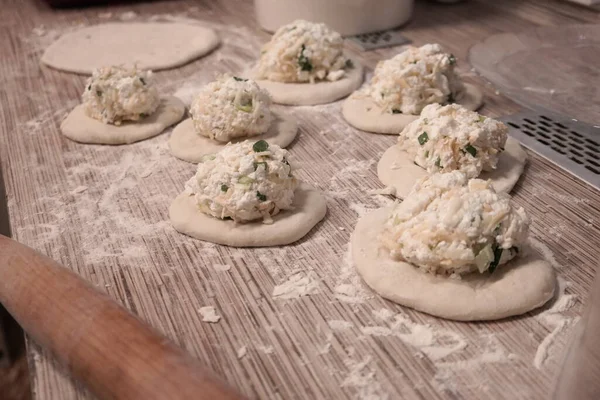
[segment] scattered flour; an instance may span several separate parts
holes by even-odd
[[[84,192],[89,189],[88,188],[87,186],[77,186],[73,191],[74,194],[79,194]]]
[[[351,203],[349,207],[352,211],[356,212],[356,214],[360,217],[361,217],[365,215],[374,210],[374,208],[372,208],[368,207],[363,204],[355,203]]]
[[[342,268],[336,276],[337,280],[341,282],[335,286],[334,290],[336,299],[343,302],[356,304],[361,303],[370,298],[373,297],[366,289],[355,269],[353,264],[350,244],[348,244],[347,250],[344,256]]]
[[[203,306],[205,307],[201,307],[198,311],[202,316],[202,321],[205,322],[212,323],[216,323],[220,321],[221,320],[221,316],[217,314],[215,307],[211,306]]]
[[[241,346],[237,351],[237,358],[240,359],[244,357],[247,353],[247,346]]]
[[[382,385],[377,380],[376,374],[370,366],[371,361],[371,357],[366,357],[359,361],[354,360],[354,359],[350,357],[343,361],[348,369],[348,372],[340,387],[350,387],[356,389],[356,398],[363,400],[387,400],[390,396],[384,392]]]
[[[274,287],[272,294],[273,298],[288,299],[298,298],[302,296],[305,296],[317,293],[319,285],[317,276],[312,270],[307,273],[299,272],[291,276],[288,280],[281,284]]]
[[[384,321],[386,321],[393,317],[396,313],[388,309],[382,308],[378,310],[373,310],[372,313],[377,319]]]
[[[327,322],[330,328],[335,331],[336,330],[344,330],[349,329],[353,327],[353,325],[351,322],[343,320],[328,320]]]
[[[550,308],[537,315],[536,318],[550,327],[551,331],[542,341],[539,345],[533,360],[533,364],[537,369],[541,369],[549,358],[554,355],[556,342],[561,333],[578,321],[579,317],[570,317],[563,314],[571,309],[577,303],[577,297],[572,294],[566,294],[566,290],[571,286],[570,282],[565,281],[562,277],[558,277],[558,287],[554,302]]]
[[[217,271],[223,272],[228,271],[231,269],[231,266],[226,264],[213,264],[213,268]]]
[[[129,12],[123,12],[119,17],[120,20],[123,21],[130,21],[135,19],[139,16],[138,15],[136,12],[132,11],[127,11]]]

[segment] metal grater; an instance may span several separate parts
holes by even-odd
[[[351,45],[357,46],[360,50],[364,51],[387,47],[402,45],[410,42],[410,40],[402,35],[399,30],[387,30],[378,32],[363,34],[347,37],[347,39]]]
[[[600,190],[600,126],[593,126],[547,110],[539,110],[520,113],[499,118],[508,125],[510,135],[519,140],[523,145],[541,155],[552,162]]]

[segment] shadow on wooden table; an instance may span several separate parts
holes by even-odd
[[[25,352],[25,346],[23,332],[18,325],[0,305],[0,329],[4,329],[0,335],[5,337],[7,346],[0,356],[0,396],[2,400],[27,400],[31,399],[28,368]]]

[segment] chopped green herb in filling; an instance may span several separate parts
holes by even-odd
[[[354,64],[351,59],[347,59],[345,65],[346,68],[350,68],[348,69],[354,68]]]
[[[227,185],[223,184],[222,186],[221,184],[221,191],[223,192],[227,192],[229,187]]]
[[[503,249],[499,246],[496,244],[494,247],[493,251],[494,257],[493,261],[490,263],[489,270],[490,273],[493,273],[500,261],[502,255]]]
[[[256,171],[260,165],[263,165],[266,172],[267,170],[267,163],[265,162],[254,162],[254,170]]]
[[[206,154],[201,157],[200,162],[203,162],[201,163],[208,161],[213,160],[217,157],[216,156],[215,154]]]
[[[451,92],[448,96],[448,103],[455,103],[455,99],[453,94]]]
[[[258,153],[266,151],[269,147],[269,144],[264,140],[260,140],[253,144],[253,151]]]
[[[476,148],[474,148],[471,144],[467,144],[469,145],[465,146],[465,151],[472,155],[474,157],[476,157],[477,152]]]
[[[102,91],[98,90],[96,92],[97,96],[100,96],[98,97],[102,96]]]
[[[422,134],[418,136],[418,141],[421,146],[422,146],[426,143],[427,143],[429,139],[428,136],[427,132],[423,132]]]
[[[244,82],[248,80],[248,79],[241,78],[236,76],[233,76],[233,79],[237,81],[244,81]]]
[[[429,156],[429,151],[426,151],[425,154],[425,158],[428,158]]]
[[[305,45],[302,45],[300,55],[299,53],[298,63],[302,71],[312,71],[313,67],[309,59],[304,54],[305,49]]]
[[[146,84],[145,80],[141,77],[139,77],[139,79],[143,85],[147,85]]]
[[[267,199],[266,195],[263,194],[258,191],[256,192],[257,198],[261,201],[266,201]]]
[[[229,216],[227,216],[222,219],[224,220],[233,220],[233,218]]]
[[[448,59],[449,59],[449,64],[451,65],[455,65],[456,63],[456,59],[454,55],[452,54],[451,53]]]
[[[88,85],[87,90],[90,91],[91,91],[92,85],[90,85],[92,84]]]
[[[438,157],[435,163],[435,166],[439,168],[442,168],[441,164],[441,160],[440,157]]]
[[[485,116],[479,116],[478,122],[483,122],[487,119],[486,118]]]
[[[145,118],[149,115],[145,113],[144,113],[140,113],[139,116],[141,118]]]
[[[400,114],[401,112],[400,110],[396,109],[392,109],[392,113],[395,114]]]

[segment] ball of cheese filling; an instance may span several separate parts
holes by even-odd
[[[373,77],[366,91],[378,106],[388,113],[398,113],[418,115],[426,105],[436,103],[444,104],[454,102],[462,97],[464,90],[464,85],[454,71],[456,60],[452,54],[445,53],[439,44],[428,44],[421,47],[410,47],[403,52],[390,59],[379,62],[375,68]]]
[[[228,142],[236,138],[250,137],[265,133],[271,124],[272,118],[270,109],[271,101],[269,94],[258,86],[255,81],[225,75],[203,87],[191,104],[190,111],[195,130],[199,134],[221,142]]]
[[[431,175],[418,182],[405,200],[394,208],[379,239],[383,247],[388,249],[392,258],[411,263],[429,273],[448,275],[458,275],[476,271],[482,273],[486,271],[492,272],[500,266],[516,256],[527,239],[529,222],[524,210],[513,205],[508,195],[496,193],[489,182],[477,179],[468,180],[464,173],[455,171],[450,173]]]
[[[134,68],[113,67],[105,67],[94,70],[92,76],[87,80],[86,87],[82,95],[84,111],[86,115],[107,124],[119,125],[124,121],[138,121],[154,113],[158,107],[160,102],[158,91],[152,84],[152,71],[141,71]]]
[[[262,219],[266,223],[272,223],[271,217],[283,210],[291,209],[298,182],[293,175],[291,166],[287,160],[288,152],[275,145],[269,145],[264,139],[256,142],[245,141],[237,144],[229,144],[221,151],[213,155],[207,155],[199,165],[195,176],[185,186],[195,197],[199,210],[220,219],[232,219],[239,222],[246,222]]]
[[[452,105],[442,106],[438,104],[432,104],[424,108],[419,119],[412,122],[400,133],[398,141],[400,148],[408,153],[416,164],[425,169],[430,173],[441,172],[461,171],[469,178],[478,177],[482,171],[490,171],[496,168],[499,156],[504,149],[507,138],[508,127],[501,122],[466,109],[459,105]]]
[[[313,83],[318,80],[336,81],[344,76],[346,67],[351,67],[351,64],[343,54],[343,39],[340,34],[332,30],[322,23],[314,23],[302,20],[298,20],[278,29],[269,42],[264,45],[261,54],[257,68],[257,79],[262,79],[281,82],[309,82]]]

